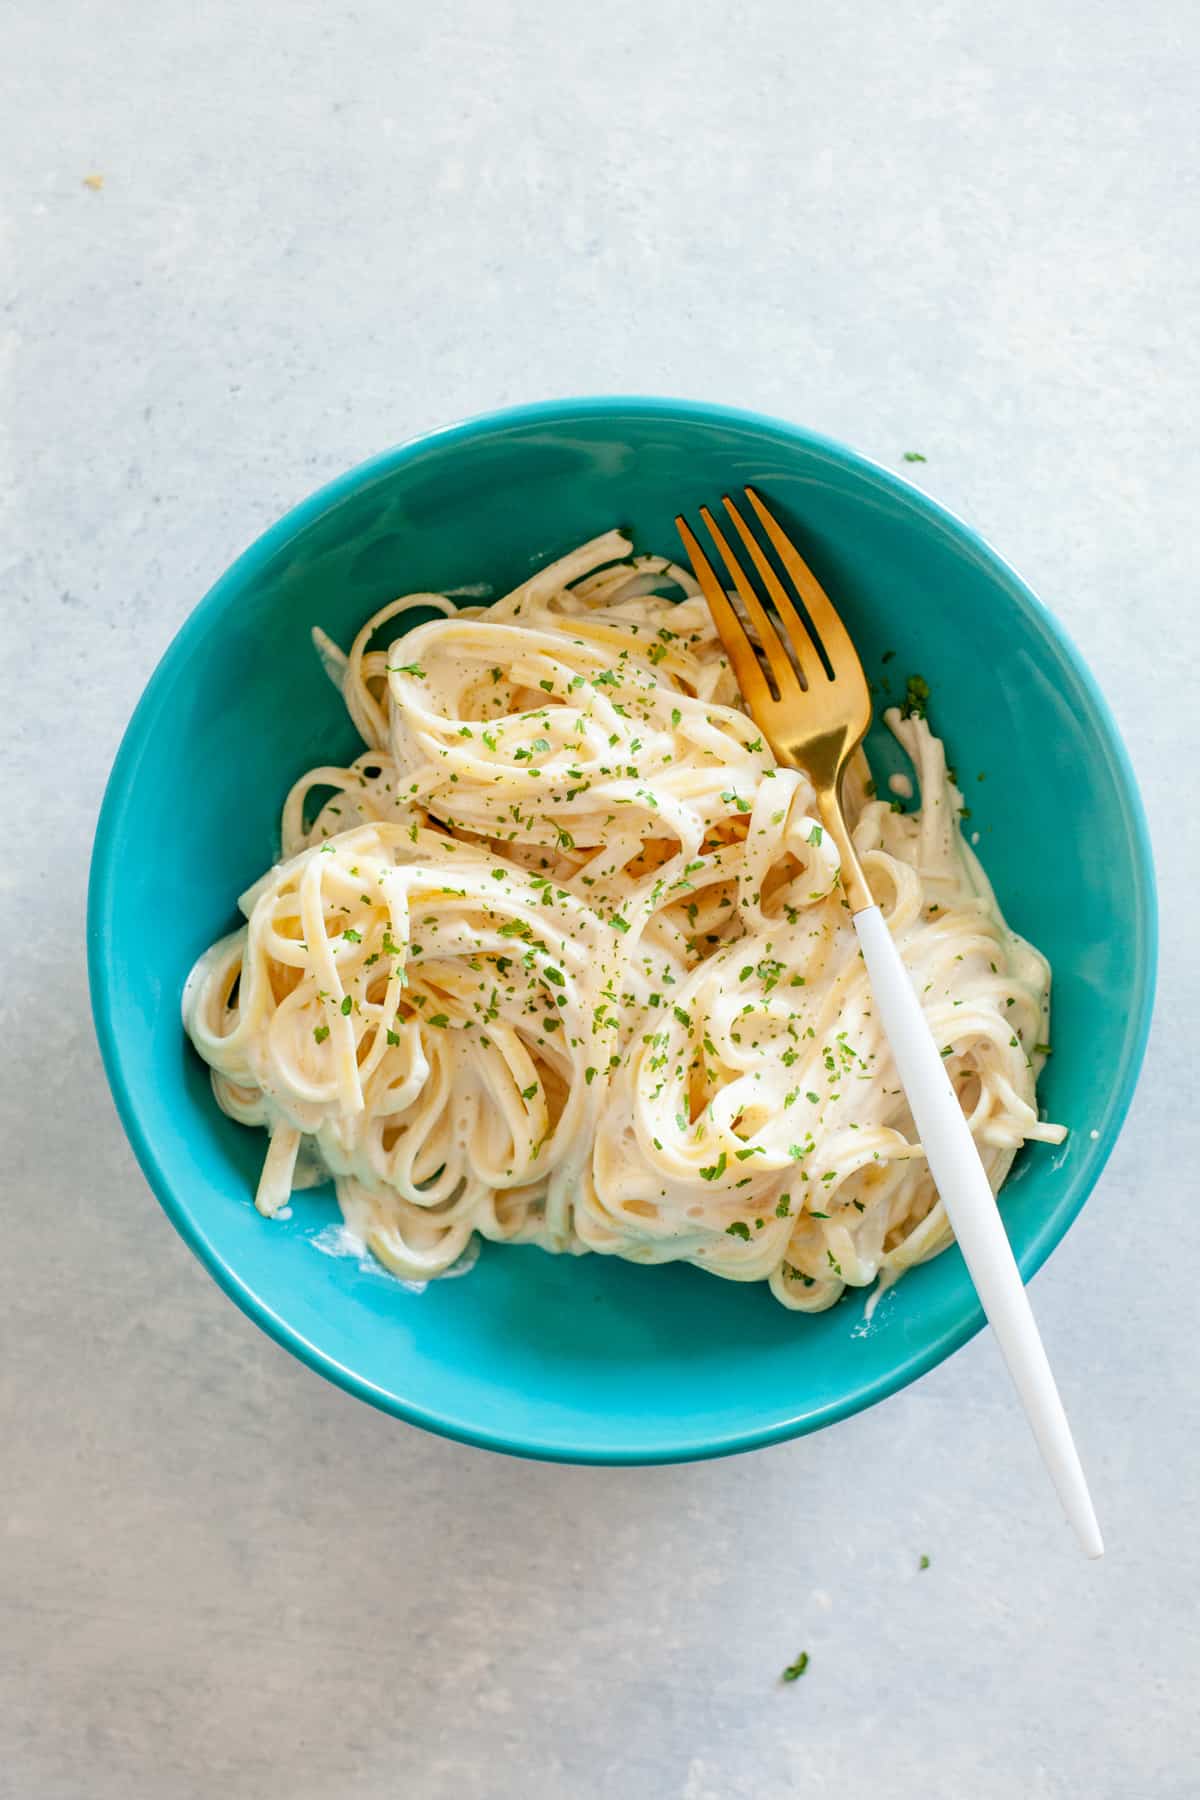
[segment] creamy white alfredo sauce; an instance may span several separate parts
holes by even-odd
[[[741,703],[709,614],[687,571],[655,557],[636,557],[615,531],[580,548],[490,607],[457,608],[443,595],[406,595],[367,620],[347,657],[320,632],[316,645],[367,747],[351,768],[314,768],[286,798],[282,860],[240,900],[248,923],[201,958],[184,991],[184,1022],[228,1114],[270,1133],[256,1204],[273,1215],[296,1188],[331,1173],[349,1230],[406,1281],[423,1281],[454,1266],[474,1236],[658,1262],[684,1258],[730,1280],[766,1280],[783,1305],[807,1312],[938,1252],[950,1239],[881,1029],[840,885],[836,851],[817,820],[809,780],[775,761]],[[943,1051],[995,1190],[1025,1139],[1061,1140],[1063,1128],[1038,1122],[1035,1082],[1048,1039],[1049,970],[1042,956],[1008,929],[959,827],[960,798],[925,719],[888,712],[887,723],[912,760],[921,811],[903,813],[877,797],[861,755],[846,786],[855,843]],[[416,607],[438,615],[380,650],[388,624]],[[316,789],[336,790],[307,824],[306,801]]]

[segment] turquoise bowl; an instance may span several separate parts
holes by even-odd
[[[763,1288],[725,1283],[686,1266],[647,1269],[596,1256],[578,1259],[486,1244],[472,1273],[414,1292],[356,1258],[327,1254],[338,1210],[330,1188],[296,1196],[288,1221],[264,1223],[251,1204],[265,1139],[222,1116],[179,1024],[179,993],[196,954],[235,923],[234,898],[278,853],[278,808],[291,781],[310,765],[352,754],[355,737],[309,643],[317,621],[344,645],[372,610],[401,591],[488,582],[499,592],[548,559],[616,523],[632,527],[639,547],[676,552],[673,515],[750,481],[771,496],[842,611],[884,700],[917,670],[932,684],[931,711],[968,796],[981,853],[1009,922],[1046,951],[1053,965],[1053,1054],[1041,1087],[1046,1113],[1072,1127],[1064,1146],[1026,1148],[1004,1192],[1004,1216],[1026,1278],[1056,1246],[1097,1181],[1130,1102],[1149,1026],[1157,945],[1152,860],[1136,785],[1111,716],[1080,658],[1052,616],[987,544],[906,482],[837,444],[783,422],[700,403],[610,398],[546,403],[488,415],[387,452],[325,487],[268,530],[217,583],[172,642],[135,712],[114,766],[98,827],[89,895],[88,942],[95,1025],[119,1112],[147,1178],[176,1227],[225,1291],[276,1340],[351,1392],[411,1422],[483,1446],[531,1456],[598,1462],[660,1462],[740,1451],[818,1428],[881,1399],[930,1369],[979,1329],[982,1316],[956,1249],[907,1275],[866,1327],[861,1292],[812,1319],[784,1312]],[[873,741],[884,775],[902,762],[878,726]]]

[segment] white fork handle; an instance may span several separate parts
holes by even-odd
[[[1070,1524],[1090,1558],[1103,1555],[1102,1537],[1070,1429],[1009,1241],[977,1149],[907,971],[879,909],[873,905],[855,914],[854,921],[880,1015],[931,1172],[984,1310],[995,1335]]]

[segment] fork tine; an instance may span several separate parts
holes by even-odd
[[[714,516],[707,507],[700,507],[700,514],[726,566],[728,573],[757,632],[759,645],[769,667],[772,678],[781,695],[787,691],[788,684],[800,685],[788,652],[752,584],[746,575],[733,549]]]
[[[789,636],[802,672],[801,678],[806,689],[810,684],[807,671],[811,668],[825,672],[819,648],[757,540],[730,496],[724,495],[723,503],[752,559],[781,621]]]
[[[702,591],[707,601],[742,694],[752,709],[771,704],[772,696],[751,642],[740,619],[716,573],[683,515],[678,515],[675,523]]]
[[[857,671],[861,675],[861,663],[854,645],[829,597],[791,540],[755,490],[747,485],[744,491],[783,565],[796,587],[823,647],[834,677]]]

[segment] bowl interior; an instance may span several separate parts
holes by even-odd
[[[959,771],[982,856],[1009,922],[1047,952],[1054,970],[1051,1059],[1041,1086],[1046,1113],[1072,1127],[1062,1148],[1028,1147],[1004,1190],[1004,1214],[1024,1271],[1032,1272],[1062,1235],[1095,1181],[1127,1107],[1145,1038],[1153,982],[1154,898],[1141,807],[1112,722],[1074,651],[1022,584],[979,540],[905,484],[835,445],[781,424],[707,407],[616,400],[522,409],[440,433],[356,470],[291,513],[232,568],[183,627],[141,701],[115,767],[97,838],[88,925],[97,1028],[119,1107],[143,1166],[170,1216],[227,1291],[287,1346],[364,1397],[438,1430],[522,1453],[604,1460],[682,1458],[744,1447],[820,1425],[892,1392],[963,1342],[981,1319],[957,1251],[909,1274],[865,1328],[861,1293],[815,1319],[786,1314],[760,1287],[729,1284],[685,1267],[655,1269],[486,1245],[471,1274],[415,1292],[340,1250],[332,1190],[296,1196],[290,1220],[265,1224],[251,1204],[265,1139],[222,1116],[179,1024],[179,991],[196,954],[235,922],[234,898],[278,853],[278,810],[290,782],[311,764],[353,754],[357,741],[309,643],[316,622],[345,645],[371,610],[399,592],[486,582],[498,593],[547,559],[616,523],[632,527],[638,546],[677,554],[673,515],[750,481],[767,491],[844,613],[884,704],[918,670],[932,685],[931,717]],[[870,746],[884,775],[904,760],[877,726]]]

